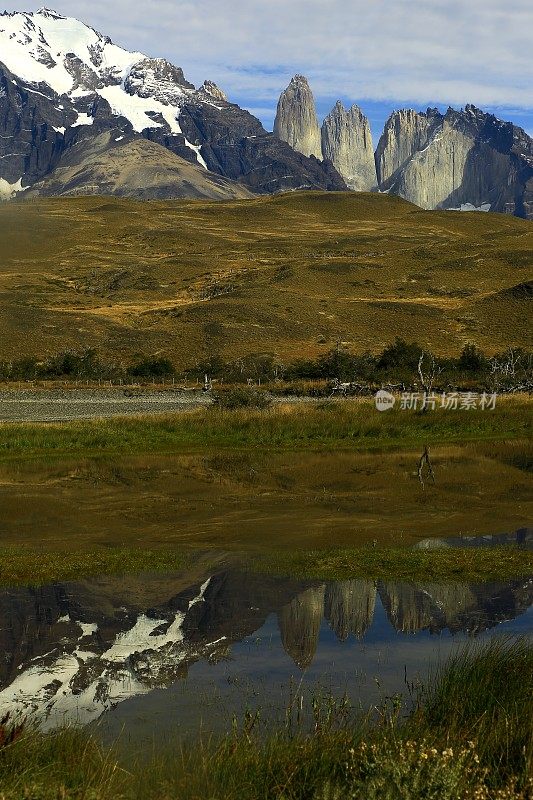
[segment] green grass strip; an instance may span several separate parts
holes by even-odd
[[[506,580],[533,575],[533,552],[510,546],[491,548],[448,548],[424,550],[401,548],[386,549],[366,547],[350,549],[303,551],[285,551],[256,557],[252,562],[255,570],[271,575],[288,576],[296,578],[330,581],[360,578],[399,582],[475,582]]]
[[[494,411],[438,411],[423,413],[395,410],[378,414],[371,400],[323,404],[319,407],[306,405],[258,410],[241,410],[225,411],[206,409],[160,417],[125,418],[49,424],[0,424],[0,459],[49,455],[84,455],[102,453],[126,454],[179,451],[188,448],[217,447],[276,449],[318,449],[336,447],[347,449],[366,449],[487,440],[528,439],[531,435],[531,406],[526,399],[505,398]]]
[[[36,586],[59,581],[79,580],[84,578],[107,575],[119,575],[162,572],[170,572],[183,569],[190,563],[191,555],[175,549],[110,548],[84,552],[75,552],[34,550],[18,547],[0,548],[0,586]]]

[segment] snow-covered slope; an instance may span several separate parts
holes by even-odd
[[[5,13],[0,16],[0,52],[2,62],[15,74],[30,84],[45,83],[59,95],[76,93],[83,94],[89,80],[99,80],[104,85],[124,82],[134,64],[146,57],[141,53],[131,53],[113,44],[109,38],[102,35],[75,19],[66,18],[51,10],[43,8],[35,13]],[[85,87],[76,76],[72,67],[75,62],[86,69]]]
[[[299,188],[344,189],[344,182],[330,165],[321,165],[298,154],[266,132],[256,118],[228,101],[224,93],[210,80],[199,89],[185,79],[182,69],[161,58],[152,58],[140,52],[129,52],[82,22],[44,8],[34,13],[21,12],[0,14],[0,199],[4,199],[49,176],[72,145],[80,141],[79,128],[94,127],[94,137],[111,128],[119,136],[131,134],[151,140],[196,165],[247,185],[254,192],[269,192]]]
[[[186,82],[181,71],[162,59],[150,59],[142,53],[128,51],[116,45],[109,39],[76,19],[64,17],[53,10],[43,8],[35,13],[0,14],[0,59],[10,71],[24,81],[28,91],[35,91],[42,83],[60,97],[66,97],[74,103],[97,94],[108,102],[113,113],[127,118],[136,132],[161,127],[166,123],[172,134],[182,134],[178,121],[181,101],[195,92],[194,86]],[[71,125],[92,124],[92,117],[85,112],[79,112],[77,118]],[[205,163],[193,144],[186,142],[197,154],[197,162],[206,167]]]

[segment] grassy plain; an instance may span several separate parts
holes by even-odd
[[[419,693],[415,709],[403,718],[400,698],[389,698],[375,714],[360,719],[343,701],[331,698],[328,704],[311,698],[312,733],[297,724],[299,696],[287,710],[286,723],[274,734],[263,733],[258,716],[249,715],[224,738],[169,744],[169,750],[135,759],[130,752],[127,763],[84,733],[70,729],[46,736],[23,730],[15,741],[0,741],[0,783],[3,800],[34,798],[38,800],[132,800],[136,799],[231,800],[304,800],[308,798],[368,800],[530,800],[533,793],[533,646],[525,640],[494,640],[486,648],[472,647],[454,654]]]
[[[262,573],[299,578],[329,581],[368,578],[376,580],[442,582],[458,581],[472,583],[516,579],[533,574],[533,551],[506,546],[483,549],[453,548],[422,550],[388,547],[380,550],[361,547],[344,550],[295,551],[271,551],[252,560],[248,557],[239,558],[238,554],[217,554],[212,556],[210,562],[204,557],[205,569],[228,562],[254,569]],[[0,587],[33,586],[111,575],[131,575],[175,572],[190,564],[198,565],[198,558],[182,547],[173,549],[113,548],[75,552],[37,550],[30,548],[0,548]]]
[[[402,548],[371,549],[371,547],[345,550],[294,551],[271,554],[258,559],[255,568],[274,574],[300,578],[317,579],[325,581],[346,580],[358,577],[365,577],[378,580],[439,582],[464,581],[472,583],[505,580],[533,574],[533,551],[522,551],[515,547],[497,547],[484,549],[452,548],[417,550]]]
[[[456,354],[471,340],[490,354],[509,346],[531,346],[531,333],[527,324],[532,272],[533,230],[529,222],[498,214],[423,211],[395,196],[351,193],[296,193],[243,201],[216,203],[196,201],[148,202],[95,198],[54,199],[0,205],[0,361],[29,356],[44,357],[71,349],[96,348],[101,356],[118,362],[152,354],[169,357],[179,370],[217,354],[227,362],[249,354],[272,353],[283,363],[328,352],[340,339],[355,352],[379,351],[398,336],[419,341],[439,355]]]
[[[58,424],[0,424],[0,459],[73,455],[77,456],[174,452],[197,448],[242,448],[250,451],[281,449],[310,449],[323,450],[329,448],[366,450],[373,448],[425,445],[473,441],[530,439],[532,426],[531,401],[527,396],[504,396],[499,399],[495,410],[437,410],[427,413],[401,410],[397,407],[385,413],[376,412],[373,398],[321,403],[314,405],[280,405],[266,410],[244,409],[229,410],[205,409],[165,416],[83,421]]]

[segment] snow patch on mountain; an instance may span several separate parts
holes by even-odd
[[[475,206],[473,203],[468,202],[460,205],[459,207],[450,208],[446,209],[450,211],[473,212],[490,212],[491,208],[491,203],[484,203],[479,206]]]
[[[0,177],[0,201],[4,200],[8,200],[14,197],[18,193],[24,190],[22,186],[22,177],[17,182],[13,183],[8,183],[8,181]]]
[[[168,127],[172,135],[182,135],[178,120],[181,102],[196,92],[195,87],[184,79],[182,71],[163,59],[150,59],[141,52],[130,52],[114,44],[106,37],[76,19],[64,17],[56,12],[44,8],[35,13],[0,13],[0,61],[25,84],[24,89],[47,99],[54,94],[60,97],[67,96],[71,101],[97,94],[108,102],[114,114],[125,117],[138,134],[149,128]],[[93,118],[85,112],[79,112],[76,120],[70,127],[94,124]],[[198,164],[208,169],[198,146],[185,140],[186,145],[195,153]],[[50,95],[45,93],[47,86],[51,89]],[[66,129],[57,127],[62,134]]]
[[[161,127],[163,122],[150,118],[150,113],[154,117],[160,116],[168,125],[173,134],[180,134],[181,130],[177,120],[179,112],[179,107],[166,105],[159,101],[130,95],[125,92],[122,86],[114,85],[98,90],[98,94],[106,99],[115,114],[123,116],[132,124],[134,130],[140,133],[147,128]]]
[[[83,113],[79,112],[76,121],[69,127],[76,127],[90,125],[94,124],[94,120],[91,116],[84,112]]]
[[[187,656],[195,657],[196,651],[184,642],[183,625],[187,612],[176,611],[172,619],[153,619],[141,613],[130,630],[119,633],[111,646],[101,654],[96,643],[88,641],[99,631],[96,623],[73,622],[67,614],[56,622],[75,625],[82,631],[71,644],[72,652],[52,652],[38,658],[7,687],[0,691],[0,717],[9,712],[11,718],[28,718],[44,731],[68,724],[86,724],[100,717],[105,711],[130,698],[150,692],[156,684],[159,672],[168,671],[170,675]],[[204,600],[204,595],[210,583],[210,577],[201,586],[198,594],[189,601],[187,611]],[[204,647],[211,648],[226,638],[222,637],[212,642],[205,643]]]

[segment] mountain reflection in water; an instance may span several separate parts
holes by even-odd
[[[328,583],[275,578],[228,569],[190,582],[184,574],[118,578],[112,577],[37,588],[14,589],[0,593],[0,716],[22,714],[35,720],[45,730],[67,722],[87,724],[129,699],[171,687],[187,675],[192,665],[201,661],[214,666],[229,657],[239,642],[260,631],[275,614],[282,647],[301,671],[312,666],[325,620],[340,643],[360,639],[362,644],[379,616],[380,638],[398,642],[398,634],[449,633],[473,636],[521,615],[533,604],[533,578],[482,585],[456,584],[406,584],[359,579]],[[265,648],[264,659],[273,658],[272,649]]]

